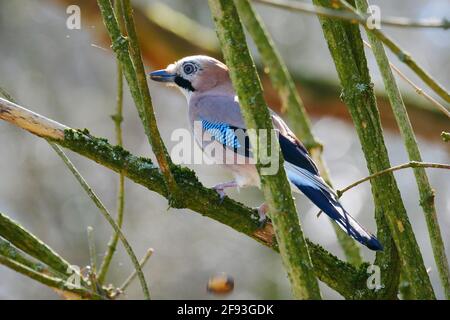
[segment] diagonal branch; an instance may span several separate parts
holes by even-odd
[[[44,263],[59,273],[66,276],[70,276],[71,264],[55,252],[48,246],[27,230],[17,223],[1,213],[0,214],[0,235],[6,240],[22,251]]]
[[[428,168],[445,169],[450,170],[450,165],[446,164],[434,163],[422,162],[412,161],[407,163],[395,166],[389,168],[375,173],[356,181],[342,189],[336,191],[339,197],[344,193],[353,188],[367,181],[374,179],[379,176],[388,173],[396,171],[407,168]]]
[[[33,134],[52,141],[94,161],[118,173],[122,173],[131,180],[163,196],[169,197],[164,182],[164,178],[158,168],[148,159],[135,156],[118,146],[112,146],[104,139],[93,137],[87,130],[81,131],[72,129],[66,126],[37,114],[4,99],[0,98],[0,118]],[[255,211],[227,197],[221,202],[216,192],[203,186],[191,170],[177,166],[174,171],[174,175],[178,183],[186,195],[184,201],[186,207],[206,217],[213,219],[230,227],[237,231],[250,237],[268,247],[278,251],[278,247],[274,237],[273,228],[269,222],[262,230],[259,226]],[[367,274],[365,268],[358,269],[332,255],[321,247],[307,240],[308,247],[317,277],[346,298],[365,297],[370,297],[374,294],[366,287]]]
[[[252,7],[248,0],[236,0],[235,2],[240,18],[253,39],[261,56],[263,63],[269,71],[269,77],[281,100],[281,111],[286,112],[287,118],[295,133],[302,141],[308,149],[316,164],[318,165],[321,175],[330,186],[332,185],[328,170],[322,156],[323,147],[313,133],[311,127],[310,120],[293,80],[280,54],[276,48],[270,35],[266,29],[262,20]],[[362,259],[356,242],[351,238],[336,224],[332,223],[338,239],[348,261],[356,266],[362,264]]]
[[[446,102],[450,102],[450,93],[439,83],[421,66],[406,52],[402,49],[391,39],[378,29],[368,27],[367,23],[369,16],[363,15],[354,10],[347,12],[319,6],[315,7],[309,7],[308,4],[283,0],[253,0],[253,1],[271,5],[285,9],[307,12],[316,14],[323,19],[333,19],[335,22],[339,20],[354,23],[358,23],[365,27],[368,32],[373,34],[381,41],[404,63],[413,71],[435,92]],[[445,29],[449,27],[449,21],[444,18],[441,22]],[[340,7],[335,1],[333,5]]]
[[[243,29],[239,19],[237,11],[233,1],[225,0],[209,0],[209,7],[215,23],[217,33],[222,49],[226,63],[230,71],[231,80],[238,96],[244,120],[248,129],[253,129],[249,135],[252,146],[258,146],[258,150],[263,150],[265,155],[270,155],[271,165],[275,162],[277,166],[275,172],[264,173],[264,167],[259,156],[256,164],[261,182],[261,188],[268,206],[283,263],[288,275],[294,297],[298,299],[321,299],[317,280],[314,274],[311,260],[297,214],[290,187],[283,165],[284,161],[277,140],[274,136],[269,111],[263,96],[261,84],[252,58],[248,49]],[[261,133],[263,129],[268,137],[266,144],[261,143]],[[276,146],[272,152],[272,145]],[[255,155],[258,151],[254,148]]]
[[[107,297],[98,295],[87,288],[88,285],[84,279],[76,270],[72,269],[71,265],[45,244],[18,223],[0,212],[0,263],[20,273],[55,289],[62,290],[59,293],[66,297],[73,293],[75,298],[79,297],[86,298],[103,299]],[[67,283],[71,274],[79,278],[80,280],[79,286],[71,285]],[[24,252],[38,261],[33,261],[26,255],[22,252]]]
[[[81,297],[91,299],[104,299],[103,297],[88,289],[84,287],[74,287],[67,284],[65,280],[49,275],[39,272],[35,270],[29,266],[19,263],[17,261],[7,257],[0,255],[0,263],[12,269],[41,283],[53,288],[61,290],[67,292],[72,292]]]
[[[434,191],[430,184],[424,167],[417,164],[423,160],[416,139],[415,134],[404,103],[382,43],[377,38],[374,34],[368,33],[368,39],[372,46],[372,49],[381,73],[386,91],[401,134],[410,160],[414,166],[412,166],[420,196],[420,203],[423,209],[429,233],[434,256],[441,281],[447,298],[450,299],[450,272],[439,224],[434,199]],[[367,0],[355,0],[358,10],[363,11],[367,11],[369,5]],[[347,5],[351,7],[349,4],[343,1]]]
[[[411,86],[418,95],[421,95],[426,99],[432,104],[436,106],[439,109],[449,118],[450,118],[450,111],[434,98],[427,93],[409,78],[395,65],[391,62],[389,60],[389,64],[392,69],[393,70],[407,83]],[[372,47],[367,41],[363,40],[364,43],[369,49],[373,50]]]
[[[119,288],[119,292],[124,292],[137,275],[137,274],[136,270],[134,270]],[[144,256],[143,256],[139,262],[139,263],[142,269],[152,255],[154,251],[151,247],[150,250],[149,248]]]
[[[391,167],[387,150],[385,145],[379,113],[374,95],[361,36],[358,26],[350,23],[327,18],[319,18],[321,25],[343,89],[342,97],[350,112],[365,156],[369,173],[373,174]],[[404,206],[402,198],[395,179],[392,173],[388,173],[371,180],[372,190],[375,206],[375,216],[377,221],[378,233],[383,239],[380,239],[385,247],[385,251],[377,253],[376,263],[384,268],[387,263],[396,263],[395,255],[397,250],[400,259],[402,270],[407,276],[417,299],[434,299],[435,297],[430,280],[425,268],[422,256]],[[398,283],[398,268],[390,268],[385,271]],[[314,4],[330,8],[333,2],[329,0],[313,0]],[[391,237],[396,246],[392,246]],[[390,250],[393,256],[388,256]]]
[[[406,52],[389,37],[377,28],[369,28],[366,23],[360,24],[364,27],[368,34],[374,36],[383,43],[397,56],[399,60],[405,64],[437,94],[448,103],[450,103],[450,95],[448,91],[439,83],[421,66],[414,60],[410,54]],[[362,17],[360,13],[351,5],[345,1],[339,0],[344,6],[348,10],[352,13]]]

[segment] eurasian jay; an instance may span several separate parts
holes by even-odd
[[[230,79],[227,66],[218,60],[207,56],[198,55],[186,57],[170,65],[165,69],[151,72],[150,76],[152,80],[177,86],[187,98],[189,119],[195,140],[203,150],[214,144],[227,151],[221,163],[232,172],[235,179],[230,182],[220,184],[214,187],[222,199],[225,195],[224,190],[231,187],[260,186],[259,175],[253,162],[249,161],[252,157],[252,152],[237,97]],[[375,236],[365,230],[341,205],[336,194],[325,182],[321,177],[316,166],[303,145],[286,124],[275,112],[271,111],[273,126],[277,132],[280,146],[284,159],[284,168],[294,191],[300,191],[333,220],[354,239],[373,250],[382,250],[382,246]],[[267,206],[263,204],[258,209],[261,220],[265,219]],[[196,123],[201,125],[201,130],[194,130]]]

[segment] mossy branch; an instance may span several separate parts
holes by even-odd
[[[363,43],[357,26],[349,23],[327,18],[319,18],[330,51],[343,89],[342,97],[349,110],[360,140],[370,174],[390,168],[390,164],[383,136],[382,128],[364,52]],[[392,259],[395,255],[395,249],[398,251],[402,269],[411,283],[412,289],[417,299],[434,299],[435,297],[421,254],[410,223],[396,182],[392,173],[388,173],[371,180],[372,189],[376,210],[376,217],[379,237],[385,247],[384,253],[377,253],[376,265],[384,266],[386,262],[396,263]],[[315,5],[331,8],[331,0],[312,0]],[[398,274],[393,274],[391,269],[385,271],[398,281]],[[391,247],[391,236],[395,244],[395,248]]]
[[[311,123],[302,101],[287,67],[275,46],[272,39],[259,15],[255,11],[248,0],[236,0],[235,4],[242,22],[253,39],[261,56],[262,61],[268,71],[269,77],[281,100],[281,111],[286,113],[288,121],[295,134],[298,136],[308,149],[315,162],[318,166],[321,175],[331,187],[332,186],[327,167],[322,157],[323,146],[314,135],[311,128]],[[362,260],[359,249],[354,240],[347,235],[337,224],[332,223],[340,244],[349,262],[355,265],[360,265]]]
[[[423,67],[419,65],[416,61],[410,54],[406,52],[394,41],[380,30],[376,28],[369,28],[366,22],[361,24],[369,34],[376,38],[383,43],[397,56],[399,60],[405,64],[425,83],[438,95],[445,101],[450,104],[450,93],[427,72]],[[355,14],[359,17],[363,17],[353,6],[344,1],[339,0],[351,13]]]
[[[427,93],[409,78],[395,65],[392,62],[388,61],[392,70],[393,70],[407,83],[412,87],[417,94],[422,96],[426,99],[449,118],[450,118],[450,111],[434,98]],[[372,50],[372,47],[367,41],[363,40],[364,43],[368,48]]]
[[[169,202],[180,201],[181,197],[171,170],[172,163],[159,132],[155,117],[142,60],[135,28],[132,8],[129,0],[119,0],[122,4],[124,13],[123,17],[128,37],[123,36],[110,0],[97,0],[101,14],[112,43],[112,48],[121,64],[133,99],[144,127],[145,132],[154,152],[170,192]]]
[[[327,19],[335,21],[347,21],[351,23],[358,23],[365,27],[368,33],[372,33],[381,41],[404,63],[435,92],[448,103],[450,102],[450,93],[439,83],[421,66],[406,52],[402,49],[391,39],[378,29],[374,28],[368,28],[367,23],[369,16],[360,14],[356,10],[349,12],[331,9],[332,7],[324,8],[325,7],[307,8],[309,4],[304,4],[297,2],[282,0],[252,0],[255,1],[290,10],[312,13],[317,15],[323,19]],[[447,30],[449,22],[446,18],[442,19],[440,25]],[[334,2],[333,3],[333,8],[338,8],[340,3]],[[412,22],[407,23],[403,26],[414,25],[420,25]],[[383,24],[387,24],[386,20]]]
[[[300,299],[320,299],[320,293],[309,254],[298,218],[290,188],[283,165],[283,158],[276,139],[272,135],[273,130],[269,112],[263,97],[261,85],[254,63],[247,48],[245,36],[233,1],[225,0],[210,0],[209,4],[224,57],[230,72],[231,79],[238,96],[245,123],[249,129],[257,129],[250,133],[250,140],[253,146],[267,149],[265,154],[270,155],[272,161],[278,161],[278,172],[264,175],[264,169],[259,156],[257,167],[261,182],[261,188],[268,206],[283,263],[288,275],[294,297]],[[258,144],[260,135],[258,129],[264,129],[269,137],[266,145]],[[272,154],[271,145],[275,145],[276,154]]]
[[[70,275],[71,266],[70,263],[65,260],[48,246],[35,236],[16,222],[12,220],[8,217],[0,213],[0,236],[24,252],[44,263],[56,271],[66,276]]]
[[[104,139],[93,137],[87,130],[83,131],[75,130],[37,114],[4,99],[0,98],[0,118],[33,134],[52,141],[102,165],[118,173],[122,173],[131,180],[167,198],[168,193],[164,183],[164,178],[158,168],[148,159],[135,156],[118,146],[112,146]],[[273,228],[270,223],[261,229],[257,219],[257,212],[227,197],[221,202],[216,192],[203,186],[192,171],[177,166],[174,172],[175,178],[185,194],[184,208],[188,208],[206,217],[213,219],[230,227],[237,231],[250,237],[268,247],[278,251],[278,245],[274,238]],[[374,292],[366,288],[366,281],[368,276],[364,268],[357,269],[333,256],[321,247],[307,240],[308,247],[316,275],[321,280],[346,298],[369,298],[374,296]]]
[[[54,276],[59,276],[62,278],[67,278],[67,274],[58,273],[44,264],[39,261],[33,261],[27,256],[19,250],[13,246],[11,242],[7,241],[0,237],[0,255],[10,259],[14,260],[18,263],[26,266],[36,271],[36,272],[40,272],[46,274],[50,274]]]
[[[15,271],[52,288],[60,290],[63,292],[70,292],[76,294],[75,298],[80,297],[88,299],[105,299],[103,297],[94,292],[93,292],[86,288],[82,287],[74,287],[69,284],[67,284],[65,280],[41,273],[33,269],[29,266],[22,264],[18,263],[17,261],[7,257],[0,255],[0,263],[10,268]]]
[[[67,283],[67,278],[77,271],[72,269],[70,264],[61,257],[44,243],[19,224],[0,212],[0,263],[10,268],[43,284],[61,291],[76,294],[72,297],[77,297],[93,299],[105,299],[106,297],[101,296],[87,288],[87,284],[80,274],[76,275],[80,278],[80,287]],[[36,259],[38,261],[32,261],[29,257],[22,253],[22,251]]]
[[[444,245],[437,217],[436,209],[434,201],[434,192],[429,182],[424,166],[419,165],[422,159],[418,144],[402,98],[382,43],[374,34],[369,32],[367,35],[377,62],[391,106],[405,144],[406,149],[415,175],[420,197],[420,203],[424,212],[435,260],[440,277],[447,299],[450,299],[450,273]],[[355,3],[359,11],[366,12],[369,6],[367,0],[356,0]]]

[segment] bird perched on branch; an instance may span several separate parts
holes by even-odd
[[[244,120],[242,116],[238,99],[232,85],[227,66],[221,62],[211,57],[198,55],[186,57],[170,65],[165,69],[151,72],[150,76],[152,80],[169,84],[178,87],[187,98],[189,119],[194,135],[195,140],[204,151],[209,148],[226,151],[221,154],[217,151],[214,158],[232,171],[235,180],[220,184],[214,187],[222,199],[225,195],[224,190],[231,187],[260,186],[259,176],[253,160],[253,150],[250,145]],[[272,122],[277,135],[282,154],[285,160],[284,166],[293,191],[300,191],[333,220],[353,238],[373,250],[382,250],[382,246],[376,238],[362,227],[341,205],[336,194],[325,182],[321,177],[316,166],[303,145],[286,124],[275,112],[271,111]],[[266,220],[267,206],[263,204],[257,209],[261,220]],[[195,130],[199,126],[201,130]]]

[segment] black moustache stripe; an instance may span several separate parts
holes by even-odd
[[[184,78],[180,76],[176,76],[174,80],[175,83],[179,86],[189,91],[194,92],[195,90],[190,81],[185,79]]]

